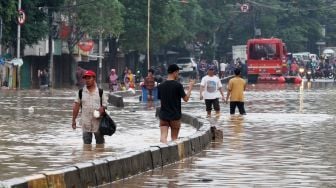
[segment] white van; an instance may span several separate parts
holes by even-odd
[[[308,62],[309,60],[309,58],[310,52],[299,52],[297,53],[293,53],[293,58],[295,58],[297,60],[302,60],[304,62]]]

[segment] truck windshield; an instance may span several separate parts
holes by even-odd
[[[249,53],[250,59],[258,60],[263,59],[261,60],[278,59],[280,58],[280,50],[278,49],[276,44],[260,44],[256,43],[254,44],[250,44],[249,47]]]

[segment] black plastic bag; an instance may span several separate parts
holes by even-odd
[[[99,126],[99,130],[102,135],[106,135],[110,136],[114,134],[116,130],[116,125],[115,123],[109,115],[105,113],[101,119]]]

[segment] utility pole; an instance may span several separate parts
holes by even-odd
[[[99,85],[101,89],[102,87],[102,57],[103,59],[102,50],[102,30],[100,30],[99,33],[99,53],[98,51],[99,55]]]
[[[99,32],[99,44],[97,45],[99,45],[98,49],[99,47],[98,51],[99,55],[98,53],[99,59],[99,87],[102,88],[102,73],[103,75],[102,68],[102,62],[103,56],[102,51],[103,51],[102,47],[103,49],[102,39],[103,29],[101,25],[100,28],[98,32]],[[103,17],[102,12],[100,12],[100,16],[101,18]]]
[[[54,70],[53,51],[53,28],[52,30],[53,24],[53,14],[51,10],[49,9],[48,8],[49,24],[49,42],[48,46],[49,50],[49,83],[51,84],[51,88],[55,87],[54,86]]]
[[[3,28],[3,20],[1,16],[0,19],[0,57],[2,54],[2,42]]]
[[[17,33],[17,59],[20,59],[20,47],[21,31],[21,26],[18,22]],[[20,89],[21,83],[20,84],[21,80],[20,71],[20,66],[18,66],[17,76],[18,80],[18,84],[17,88]],[[21,0],[18,0],[18,10],[21,10]]]
[[[148,13],[147,20],[147,61],[148,69],[150,69],[150,54],[149,50],[150,46],[150,8],[151,0],[148,0],[147,15]]]

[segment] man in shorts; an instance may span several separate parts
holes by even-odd
[[[179,67],[175,64],[173,64],[168,67],[168,75],[167,80],[158,86],[158,97],[161,101],[161,108],[159,113],[160,123],[160,142],[167,143],[168,131],[170,126],[171,132],[171,140],[173,141],[177,139],[180,130],[182,113],[181,110],[181,97],[186,103],[189,100],[193,86],[195,83],[194,79],[190,81],[187,93],[185,93],[184,89],[182,84],[177,81],[179,77]]]
[[[153,90],[155,86],[154,70],[153,69],[149,69],[148,72],[148,74],[144,81],[144,85],[147,90],[147,102],[148,108],[154,107],[153,106],[153,99],[154,101],[153,94]]]
[[[222,89],[222,84],[220,80],[214,73],[214,71],[215,71],[213,66],[210,66],[207,72],[207,76],[203,77],[201,81],[200,88],[200,100],[206,99],[205,100],[207,115],[207,117],[211,117],[211,114],[212,106],[216,112],[216,116],[220,116],[220,111],[219,98],[221,97],[223,102],[224,101],[225,101],[224,95]]]

